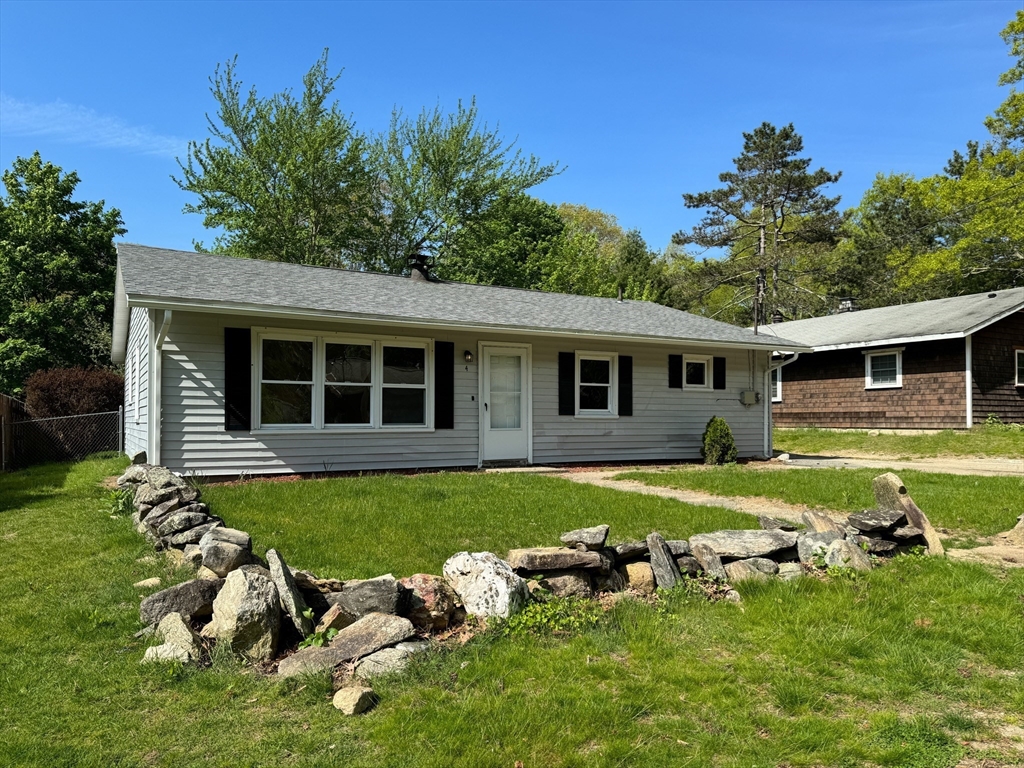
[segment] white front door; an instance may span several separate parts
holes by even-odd
[[[530,455],[530,406],[529,375],[530,351],[528,347],[505,346],[486,346],[482,346],[483,376],[481,391],[482,449],[482,460],[490,461],[528,460]]]

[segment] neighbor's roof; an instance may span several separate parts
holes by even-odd
[[[113,350],[115,359],[125,353],[129,306],[215,311],[385,322],[447,328],[472,328],[562,335],[693,342],[710,346],[798,350],[803,346],[649,302],[591,297],[461,283],[414,280],[407,277],[211,255],[119,243]]]
[[[764,327],[763,331],[813,347],[817,351],[964,337],[1024,308],[1024,287],[850,312],[822,317],[780,323]]]

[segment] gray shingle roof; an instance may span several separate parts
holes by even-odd
[[[764,331],[811,346],[817,350],[838,347],[855,347],[907,341],[922,337],[962,337],[1018,310],[1024,310],[1024,287],[851,312],[823,317],[792,321],[767,326]]]
[[[126,244],[118,244],[119,278],[129,302],[156,306],[182,304],[232,306],[251,311],[285,311],[313,315],[501,329],[528,329],[551,333],[714,342],[724,345],[774,349],[802,349],[801,345],[782,341],[774,336],[756,335],[749,330],[648,302],[571,295],[451,282],[430,282],[398,276],[211,255]]]

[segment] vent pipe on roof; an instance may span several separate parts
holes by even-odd
[[[618,288],[618,296],[617,301],[620,303],[624,302],[623,301],[623,289],[621,285]]]
[[[431,280],[429,260],[427,256],[421,253],[417,253],[410,256],[408,259],[410,270],[410,277],[415,280],[427,281]]]

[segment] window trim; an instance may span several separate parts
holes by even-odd
[[[868,351],[863,352],[865,363],[865,390],[896,389],[903,388],[902,354],[905,347],[885,349]],[[896,355],[896,382],[875,384],[872,379],[871,361],[873,357],[884,356],[891,356]]]
[[[582,350],[575,350],[575,410],[574,419],[618,419],[618,353],[610,352]],[[609,362],[609,406],[607,410],[581,409],[580,404],[580,389],[581,385],[580,376],[581,360],[603,360]],[[593,386],[604,386],[597,384]]]
[[[134,352],[134,363],[132,367],[133,404],[134,420],[136,424],[140,423],[140,410],[139,406],[140,394],[140,355],[141,345],[136,345]]]
[[[364,434],[368,432],[434,432],[434,339],[422,337],[378,336],[363,334],[264,327],[252,327],[253,372],[251,377],[252,393],[251,424],[250,434]],[[281,340],[314,341],[312,423],[306,424],[263,425],[261,420],[262,342],[264,338]],[[324,420],[324,397],[326,384],[326,347],[327,343],[346,343],[371,346],[371,419],[369,424],[326,424]],[[422,348],[425,352],[424,385],[387,385],[396,388],[415,388],[424,390],[424,425],[382,424],[383,350],[385,346]]]
[[[772,369],[771,369],[769,378],[770,394],[772,403],[778,403],[782,402],[782,366]],[[772,374],[776,377],[774,385],[772,381]]]
[[[712,364],[713,356],[693,355],[689,355],[683,354],[683,389],[700,390],[711,390],[713,387],[713,375]],[[704,384],[700,385],[692,384],[687,384],[687,364],[690,362],[704,364]]]
[[[1021,378],[1022,363],[1024,363],[1024,348],[1015,348],[1014,352],[1015,374],[1015,387],[1024,387],[1024,379]]]

